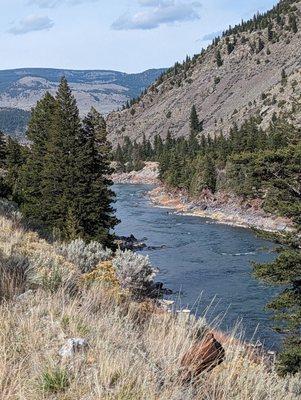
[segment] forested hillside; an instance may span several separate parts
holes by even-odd
[[[13,108],[0,108],[0,131],[6,132],[12,136],[19,138],[23,138],[30,118],[30,112],[24,110]]]
[[[245,121],[259,112],[262,119],[261,128],[267,128],[274,115],[283,116],[291,111],[300,98],[301,93],[300,80],[301,35],[300,0],[283,0],[269,12],[256,15],[249,21],[228,29],[221,37],[217,37],[208,48],[192,58],[188,57],[183,63],[176,63],[174,67],[160,77],[134,104],[124,111],[112,113],[108,118],[108,131],[115,144],[118,139],[122,143],[122,137],[127,136],[138,141],[142,140],[143,135],[153,140],[156,133],[165,138],[169,130],[173,137],[189,136],[189,122],[187,116],[194,104],[203,124],[204,132],[212,136],[220,134],[221,129],[226,136],[235,122],[239,126]],[[300,125],[301,120],[300,111],[289,114],[295,123]]]

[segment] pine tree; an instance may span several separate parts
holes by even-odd
[[[278,369],[281,374],[294,373],[301,371],[301,340],[300,336],[301,324],[301,254],[300,250],[284,249],[276,260],[271,263],[265,264],[255,264],[254,267],[256,277],[268,283],[275,285],[280,285],[283,289],[281,293],[267,306],[274,311],[276,324],[275,328],[278,332],[287,334],[284,343],[284,347],[278,359]]]
[[[106,123],[102,116],[93,108],[84,120],[79,142],[81,145],[76,155],[76,171],[77,181],[74,191],[74,201],[70,221],[74,231],[82,232],[79,234],[87,240],[94,239],[109,247],[113,247],[113,236],[110,232],[118,222],[114,214],[113,204],[115,195],[111,189],[113,183],[109,177],[112,172],[110,165],[110,160],[111,146],[107,140]]]
[[[157,161],[160,157],[163,151],[163,147],[164,148],[162,139],[160,135],[156,134],[155,138],[154,139],[154,150],[155,158]]]
[[[203,123],[202,121],[200,122],[196,109],[195,105],[193,105],[191,109],[190,118],[190,133],[194,132],[195,133],[201,132],[203,129]]]
[[[117,171],[121,172],[125,172],[125,163],[123,151],[119,143],[118,144],[118,145],[114,155],[114,160],[116,161],[117,165],[116,167]]]
[[[165,148],[167,151],[172,149],[173,145],[174,145],[174,141],[172,137],[171,132],[168,130],[165,143]]]
[[[6,143],[4,135],[0,130],[0,168],[3,168],[5,166],[6,162]]]
[[[43,181],[42,194],[45,211],[45,222],[47,227],[61,232],[62,238],[66,238],[65,225],[69,209],[72,208],[75,195],[74,190],[77,183],[77,177],[75,172],[78,150],[81,145],[81,124],[78,110],[75,99],[72,95],[71,91],[65,78],[62,78],[56,97],[56,105],[51,124],[49,139],[47,143],[45,162],[45,175]]]
[[[20,192],[20,173],[21,169],[25,162],[26,158],[26,149],[20,145],[17,141],[9,137],[7,141],[6,154],[6,164],[7,174],[5,180],[10,189],[13,201],[20,202],[21,195]]]
[[[214,193],[216,189],[217,178],[215,165],[212,158],[211,157],[207,155],[204,159],[203,180],[203,185],[209,189]]]
[[[281,82],[283,86],[285,86],[287,82],[287,75],[285,69],[282,69],[281,74]]]
[[[45,158],[51,130],[56,104],[54,97],[48,93],[40,100],[32,111],[27,132],[27,137],[31,143],[30,149],[28,153],[27,161],[22,170],[21,176],[22,202],[21,211],[29,220],[33,220],[37,223],[41,224],[47,214],[47,211],[44,206],[44,200],[42,193],[44,182],[44,178],[47,173],[45,170]]]
[[[223,64],[223,62],[220,50],[218,49],[216,53],[216,62],[218,67],[221,67]]]
[[[229,56],[233,51],[234,51],[235,47],[234,43],[230,42],[228,42],[227,45],[227,52]]]
[[[297,33],[298,31],[297,20],[295,14],[290,14],[289,19],[289,25],[291,29],[294,33]]]
[[[271,23],[268,25],[268,39],[269,41],[273,41],[274,37],[273,27]]]
[[[0,171],[6,167],[6,143],[4,135],[0,130]],[[9,193],[9,188],[5,181],[4,176],[4,174],[0,172],[0,197],[7,197]]]
[[[263,50],[265,46],[265,42],[260,38],[258,40],[258,53],[262,51]]]

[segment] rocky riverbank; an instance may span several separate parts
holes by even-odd
[[[157,186],[147,194],[154,205],[173,209],[178,213],[212,219],[219,223],[246,228],[253,228],[269,232],[292,232],[294,229],[292,222],[286,218],[280,217],[264,212],[262,208],[262,201],[259,199],[250,200],[246,201],[239,197],[228,193],[220,192],[214,195],[209,191],[204,190],[202,194],[197,198],[190,198],[185,191],[179,190],[170,190],[163,186],[159,180],[159,165],[155,162],[146,162],[144,168],[139,171],[133,171],[129,173],[117,173],[112,176],[115,183],[141,184],[151,184]]]
[[[143,169],[139,171],[133,171],[126,173],[117,173],[113,174],[112,178],[115,184],[116,183],[140,184],[152,184],[157,185],[160,183],[158,178],[159,174],[159,164],[156,162],[145,162],[145,165]]]
[[[275,216],[264,212],[261,207],[261,201],[258,199],[250,201],[246,201],[236,196],[221,192],[213,195],[210,191],[204,191],[198,199],[191,199],[184,191],[176,190],[167,190],[164,186],[159,186],[148,193],[150,200],[157,206],[175,209],[178,213],[212,219],[219,223],[246,228],[253,228],[269,232],[290,232],[294,230],[293,224],[289,219]]]

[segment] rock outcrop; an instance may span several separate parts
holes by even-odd
[[[183,357],[181,361],[181,377],[183,382],[187,382],[198,377],[201,373],[205,371],[209,371],[213,369],[218,365],[222,363],[225,357],[225,351],[223,347],[215,338],[213,333],[207,333],[202,341],[198,342],[192,347],[191,347]]]

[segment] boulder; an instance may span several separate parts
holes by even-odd
[[[60,349],[59,354],[62,358],[66,358],[74,356],[76,353],[86,349],[88,345],[87,341],[85,339],[79,338],[72,338],[67,340],[64,346]]]
[[[223,347],[215,338],[213,333],[207,333],[203,339],[195,344],[186,352],[181,361],[181,375],[183,382],[187,382],[199,376],[202,372],[206,371],[210,371],[223,362],[225,356],[225,352]]]
[[[146,246],[146,244],[141,241],[138,241],[138,239],[136,239],[134,235],[130,235],[129,237],[123,236],[116,237],[115,242],[118,247],[123,251],[124,250],[132,250],[130,251],[137,250],[141,250],[145,248]]]

